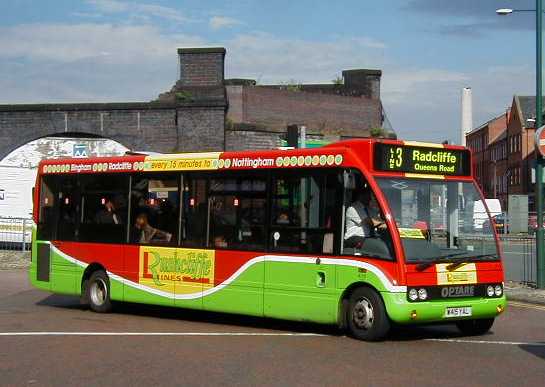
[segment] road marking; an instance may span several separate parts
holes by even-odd
[[[40,332],[28,331],[26,332],[0,332],[0,336],[290,336],[313,337],[328,336],[328,335],[313,333],[286,333],[264,332]]]
[[[325,337],[330,336],[325,334],[309,333],[286,333],[264,332],[59,332],[48,332],[29,331],[25,332],[0,332],[0,337],[29,336],[170,336],[203,337],[226,336],[250,337],[261,336],[269,337],[274,336],[301,337]],[[496,341],[484,340],[455,339],[441,338],[429,338],[422,340],[434,342],[447,342],[463,344],[483,344],[529,346],[545,347],[545,343],[529,342]]]
[[[424,339],[425,341],[444,342],[462,343],[481,344],[510,345],[522,346],[520,345],[528,346],[532,346],[545,347],[545,343],[529,342],[522,342],[502,341],[480,340],[458,339],[450,339],[432,338]]]
[[[540,305],[525,303],[522,302],[508,301],[508,304],[511,306],[526,308],[531,309],[540,310],[545,311],[545,305]]]

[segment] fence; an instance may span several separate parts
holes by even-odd
[[[0,250],[13,250],[26,251],[30,247],[32,231],[32,219],[16,218],[6,218],[0,217]]]
[[[502,244],[504,256],[503,262],[505,273],[505,279],[510,281],[521,282],[530,285],[536,285],[536,241],[534,236],[512,236],[502,235],[500,238]]]

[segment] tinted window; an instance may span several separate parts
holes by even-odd
[[[210,182],[209,198],[210,202],[210,232],[209,246],[216,248],[224,248],[246,250],[263,250],[266,244],[265,221],[267,208],[266,201],[267,197],[266,190],[267,182],[264,174],[240,173],[232,176],[212,178]]]
[[[163,174],[161,175],[149,174],[144,175],[136,175],[132,178],[131,201],[131,217],[130,221],[131,235],[130,239],[132,243],[146,244],[177,245],[179,209],[179,174]]]
[[[56,230],[58,219],[58,207],[60,201],[58,197],[58,182],[56,178],[58,176],[44,176],[41,181],[39,211],[39,218],[37,230],[37,237],[41,240],[52,240],[56,238]]]
[[[342,176],[339,171],[330,170],[317,172],[313,171],[281,172],[274,176],[272,182],[272,203],[270,237],[272,250],[279,251],[310,253],[333,253],[338,240],[338,233],[334,232],[339,228],[340,208],[339,204],[342,197]]]
[[[185,247],[206,247],[208,222],[207,180],[205,178],[190,174],[184,175],[183,182],[183,200],[182,207],[183,211],[182,220],[181,245]]]
[[[79,240],[83,242],[93,242],[122,243],[126,242],[127,223],[128,211],[128,197],[129,177],[125,175],[103,174],[95,175],[83,175],[79,176],[79,181],[81,196],[80,211]]]
[[[79,203],[80,199],[78,182],[76,176],[60,175],[43,177],[42,181],[40,203],[40,212],[38,230],[38,238],[44,240],[60,240],[73,241],[78,239],[78,220],[80,208]]]

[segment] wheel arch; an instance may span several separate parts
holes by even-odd
[[[346,312],[348,304],[350,297],[355,290],[361,288],[369,288],[377,293],[384,303],[384,300],[379,290],[369,282],[361,281],[351,283],[348,287],[346,287],[341,295],[338,308],[338,325],[340,329],[345,329],[347,325],[346,317]]]
[[[85,268],[85,269],[82,276],[80,287],[80,294],[82,298],[83,301],[88,301],[83,299],[86,297],[85,292],[86,283],[94,272],[101,270],[105,272],[106,272],[106,270],[102,264],[95,262],[90,264]]]

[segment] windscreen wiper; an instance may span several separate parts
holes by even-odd
[[[432,265],[436,263],[440,263],[445,261],[444,260],[449,258],[458,256],[467,253],[465,252],[455,252],[457,253],[453,253],[438,257],[438,258],[430,260],[426,262],[421,263],[415,268],[419,271],[422,271],[426,269]],[[451,262],[450,259],[449,262]]]
[[[487,257],[496,257],[496,254],[484,254],[473,256],[469,256],[461,257],[454,259],[448,259],[450,258],[459,256],[469,253],[466,251],[464,252],[460,252],[454,253],[439,257],[433,260],[419,264],[416,268],[418,271],[422,271],[426,269],[432,265],[436,263],[452,263],[447,268],[448,271],[452,270],[460,265],[464,263],[469,259],[477,259]]]

